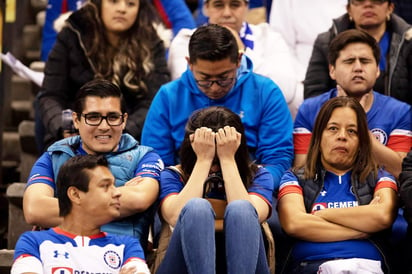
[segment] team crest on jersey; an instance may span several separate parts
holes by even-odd
[[[328,208],[327,207],[327,204],[325,203],[315,203],[312,208],[312,212],[318,211],[324,209]]]
[[[71,274],[73,273],[73,269],[68,267],[54,267],[51,269],[51,273],[54,274]]]
[[[387,136],[386,132],[381,129],[377,128],[375,128],[371,130],[371,131],[374,137],[381,143],[385,145],[386,145],[388,140],[388,136]]]
[[[111,268],[114,269],[118,269],[121,265],[121,259],[119,255],[114,251],[107,251],[104,255],[104,260],[107,265]]]

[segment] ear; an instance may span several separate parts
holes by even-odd
[[[192,65],[194,65],[190,62],[190,58],[191,57],[187,56],[185,58],[187,62],[187,66],[188,65],[190,70],[192,70]]]
[[[209,17],[209,0],[208,2],[204,2],[202,7],[202,11],[205,16],[208,17]]]
[[[238,58],[237,63],[237,67],[238,69],[241,65],[242,58],[244,53],[243,52],[242,50],[239,50]]]
[[[82,117],[78,116],[79,115],[75,112],[72,112],[72,118],[75,129],[77,129],[78,131],[80,123],[80,118]]]
[[[377,68],[376,79],[380,76],[380,71],[379,64]]]
[[[395,6],[395,4],[391,2],[388,6],[388,15],[390,15],[394,12]]]
[[[124,130],[126,126],[128,117],[128,115],[129,114],[125,113],[123,115],[124,122],[123,120],[122,129]]]
[[[335,68],[334,66],[329,64],[329,74],[331,78],[332,79],[336,81],[335,72]]]
[[[70,186],[67,191],[67,195],[69,199],[70,199],[73,204],[75,204],[79,205],[81,202],[81,197],[80,192],[76,187],[72,186]]]

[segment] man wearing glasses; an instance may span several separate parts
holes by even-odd
[[[283,172],[291,166],[293,152],[292,137],[292,119],[286,102],[279,87],[270,79],[252,72],[252,62],[240,52],[235,38],[227,28],[217,25],[206,25],[198,28],[191,37],[189,44],[189,56],[187,60],[189,67],[180,78],[162,86],[156,95],[149,109],[142,132],[142,144],[153,147],[161,156],[166,165],[175,165],[179,163],[178,152],[185,133],[185,125],[191,113],[196,110],[211,106],[225,106],[239,115],[245,128],[247,143],[252,158],[259,164],[264,165],[273,174],[276,190]]]
[[[139,239],[144,249],[146,248],[149,225],[154,215],[154,204],[157,198],[159,189],[159,174],[163,167],[163,163],[158,154],[154,152],[152,148],[138,145],[137,141],[128,134],[121,134],[125,127],[128,116],[125,109],[121,92],[117,86],[106,80],[94,80],[84,85],[79,91],[73,109],[73,120],[75,128],[79,131],[79,135],[63,139],[50,146],[47,151],[37,160],[32,169],[23,198],[23,209],[27,223],[42,227],[56,227],[62,222],[62,218],[59,214],[58,200],[56,196],[56,180],[60,166],[70,158],[77,155],[96,154],[105,155],[109,163],[109,167],[116,180],[116,185],[121,193],[120,204],[120,217],[114,221],[102,227],[103,231],[119,234],[131,235]]]

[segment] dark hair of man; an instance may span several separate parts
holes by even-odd
[[[199,60],[216,61],[220,61],[229,58],[231,62],[236,63],[238,62],[239,51],[237,43],[235,38],[232,34],[227,28],[214,24],[210,24],[197,28],[196,30],[192,35],[190,39],[189,46],[189,55],[190,63],[195,64]]]
[[[141,97],[146,96],[147,91],[147,87],[144,80],[154,69],[152,51],[154,46],[162,43],[154,27],[154,23],[160,23],[160,19],[152,4],[147,0],[139,0],[139,8],[136,20],[132,26],[122,35],[118,48],[114,48],[108,41],[105,28],[101,18],[102,0],[90,0],[77,12],[80,13],[88,19],[82,26],[82,39],[92,64],[93,68],[100,77],[112,80],[120,86],[124,86]]]
[[[81,191],[86,192],[89,190],[90,170],[100,166],[108,167],[108,163],[105,157],[101,155],[84,155],[80,156],[74,156],[69,159],[60,167],[59,172],[57,179],[57,194],[60,212],[59,215],[63,217],[68,215],[71,211],[72,207],[72,203],[67,194],[69,187],[75,187]]]
[[[372,146],[370,138],[366,115],[364,110],[358,101],[351,97],[336,97],[329,100],[323,105],[318,114],[315,122],[307,156],[307,160],[305,166],[305,179],[314,179],[321,164],[321,147],[322,135],[325,130],[334,110],[338,108],[342,108],[347,107],[352,109],[356,113],[358,138],[359,142],[358,149],[352,170],[352,179],[358,177],[362,183],[370,173],[377,175],[377,166],[372,156]]]
[[[376,65],[378,65],[380,60],[380,49],[378,44],[375,39],[370,35],[364,31],[355,29],[351,29],[342,32],[337,35],[331,42],[329,46],[328,53],[328,61],[330,65],[335,66],[341,51],[345,48],[350,44],[357,43],[362,43],[368,45],[371,49],[373,53],[374,58],[376,62]]]
[[[119,98],[121,105],[121,113],[125,113],[126,109],[124,100],[121,91],[117,85],[107,80],[101,79],[96,79],[91,81],[90,81],[83,85],[79,90],[76,95],[75,101],[73,107],[73,111],[78,114],[78,118],[83,111],[85,107],[86,97],[96,97],[103,98],[112,97]]]
[[[195,153],[193,150],[189,136],[194,133],[197,128],[206,127],[212,129],[215,133],[219,129],[225,126],[233,126],[241,135],[241,142],[239,147],[235,154],[235,160],[244,185],[248,188],[257,169],[256,165],[251,163],[250,159],[243,125],[239,116],[227,108],[220,106],[214,106],[198,110],[192,113],[186,125],[184,139],[181,146],[179,157],[180,155],[181,166],[186,178],[188,178],[192,172],[197,158]]]

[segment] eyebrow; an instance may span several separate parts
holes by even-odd
[[[328,121],[327,126],[334,125],[343,126],[339,123],[335,122],[329,122]],[[344,127],[356,127],[357,129],[357,124],[350,124],[346,126]]]
[[[198,71],[196,72],[199,74],[206,77],[206,78],[219,77],[223,76],[229,73],[235,69],[230,69],[228,70],[218,74],[212,75],[202,72]]]

